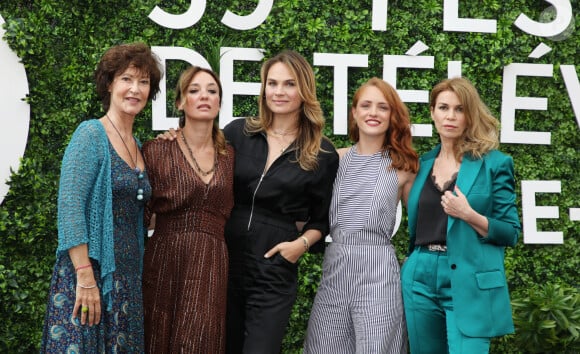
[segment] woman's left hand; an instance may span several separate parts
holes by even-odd
[[[289,262],[296,263],[300,257],[306,252],[303,242],[299,239],[296,240],[289,242],[282,242],[276,245],[267,252],[264,256],[265,258],[269,258],[278,253],[285,259]]]
[[[441,204],[445,213],[453,217],[458,218],[463,220],[467,220],[468,216],[472,213],[472,209],[464,194],[460,190],[456,185],[453,192],[447,191],[442,195],[441,200]]]

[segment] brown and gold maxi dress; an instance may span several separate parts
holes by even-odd
[[[144,144],[142,149],[153,193],[149,206],[149,212],[156,215],[154,235],[146,242],[143,271],[143,294],[145,321],[145,344],[147,353],[223,353],[225,349],[225,323],[228,265],[228,256],[224,236],[224,226],[233,206],[233,148],[228,145],[226,155],[219,155],[214,175],[209,183],[205,184],[192,168],[176,141],[154,140]]]

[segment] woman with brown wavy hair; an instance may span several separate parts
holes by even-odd
[[[371,78],[358,89],[353,97],[350,120],[350,138],[355,144],[349,148],[339,149],[340,163],[334,186],[330,211],[330,233],[332,240],[325,253],[322,279],[314,303],[309,321],[304,353],[406,353],[406,333],[401,292],[399,264],[391,240],[395,226],[397,205],[402,198],[405,203],[418,168],[418,156],[411,144],[410,120],[407,108],[399,97],[394,88],[381,79]]]
[[[148,141],[142,148],[153,192],[147,211],[155,214],[155,230],[145,249],[143,272],[143,292],[146,353],[223,353],[225,349],[225,325],[228,257],[224,236],[224,227],[233,205],[233,175],[234,153],[217,124],[222,95],[222,86],[216,74],[208,69],[192,66],[182,73],[177,84],[175,105],[182,115],[177,139],[172,141],[159,139]]]
[[[323,136],[324,119],[317,97],[313,70],[305,59],[295,51],[284,51],[264,62],[261,71],[261,90],[259,100],[259,116],[233,121],[224,128],[225,136],[235,149],[234,195],[235,201],[231,216],[226,226],[226,237],[230,260],[227,318],[227,353],[279,353],[297,290],[298,259],[312,246],[319,247],[325,245],[321,238],[328,233],[328,212],[332,187],[338,165],[338,156],[331,142]]]
[[[460,77],[443,80],[432,89],[430,97],[431,116],[440,139],[440,144],[420,157],[420,168],[408,199],[408,214],[410,241],[409,256],[402,269],[402,287],[411,353],[489,353],[491,338],[514,332],[510,302],[504,267],[504,247],[515,245],[521,230],[516,203],[513,158],[498,151],[499,122],[492,115],[469,80]]]

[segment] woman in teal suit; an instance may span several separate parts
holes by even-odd
[[[430,100],[431,115],[440,137],[441,144],[420,158],[420,168],[408,199],[410,254],[402,269],[403,296],[411,353],[489,353],[490,338],[514,332],[511,309],[504,268],[504,247],[516,245],[521,228],[515,201],[513,160],[497,150],[499,123],[491,114],[470,82],[462,77],[441,81],[432,89]]]

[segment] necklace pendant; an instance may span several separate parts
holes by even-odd
[[[138,201],[142,201],[144,198],[144,192],[143,188],[140,188],[140,181],[144,179],[144,173],[137,167],[136,166],[135,171],[137,174],[137,184],[138,186],[136,198]]]

